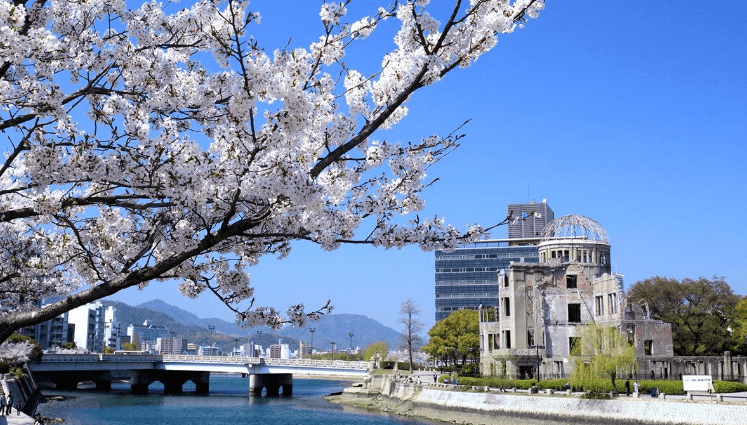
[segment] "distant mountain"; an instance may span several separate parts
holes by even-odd
[[[333,314],[323,316],[320,321],[311,323],[302,329],[287,327],[280,331],[281,335],[310,342],[311,336],[310,328],[314,328],[314,347],[321,350],[330,350],[333,341],[339,350],[349,349],[351,342],[349,333],[353,333],[352,341],[353,347],[359,347],[363,349],[374,342],[383,341],[387,343],[391,350],[396,350],[400,333],[383,325],[378,322],[363,315],[351,314]]]
[[[350,314],[336,314],[323,316],[321,321],[310,323],[304,328],[286,327],[277,332],[266,327],[242,328],[234,323],[214,318],[200,318],[192,313],[171,305],[159,299],[155,299],[134,307],[118,302],[106,302],[107,305],[114,305],[123,328],[123,333],[129,324],[141,324],[146,320],[150,319],[154,325],[162,325],[175,332],[175,336],[184,338],[198,344],[207,345],[211,336],[208,325],[216,326],[211,337],[214,343],[225,350],[229,350],[236,344],[241,345],[258,338],[262,345],[267,346],[281,338],[295,350],[298,346],[298,341],[311,342],[311,328],[315,329],[313,337],[313,344],[316,349],[325,351],[332,348],[334,342],[338,350],[344,350],[350,347],[351,338],[348,333],[353,333],[352,343],[354,347],[364,348],[374,342],[385,341],[392,351],[397,348],[399,336],[398,332],[362,315]],[[258,330],[263,332],[261,336],[257,335]]]

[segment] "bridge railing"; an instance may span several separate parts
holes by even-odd
[[[248,364],[260,364],[263,360],[258,357],[226,356],[213,356],[191,355],[168,355],[164,354],[162,357],[164,362],[182,362],[205,363],[215,363]]]
[[[161,361],[161,355],[143,354],[134,355],[112,354],[66,354],[44,353],[39,361],[44,362],[67,363],[85,363],[108,362],[157,362]]]
[[[72,363],[121,362],[177,362],[223,364],[252,364],[257,365],[264,364],[270,366],[305,367],[322,369],[326,368],[360,370],[367,370],[369,362],[361,361],[329,360],[295,359],[264,358],[256,357],[230,356],[169,355],[156,355],[140,353],[136,354],[58,354],[46,353],[41,358],[42,362]]]
[[[257,357],[229,356],[211,356],[189,355],[163,355],[163,362],[183,362],[206,363],[239,364],[262,364],[278,366],[327,368],[364,370],[368,368],[369,362],[359,361],[329,360],[293,359],[263,358]]]
[[[296,366],[302,366],[324,368],[349,369],[367,369],[370,363],[363,361],[326,360],[298,359],[289,359],[265,358],[265,363],[269,365]]]

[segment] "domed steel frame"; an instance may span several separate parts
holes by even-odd
[[[599,223],[592,219],[578,215],[567,215],[556,219],[550,223],[546,225],[541,234],[541,241],[548,241],[552,239],[585,239],[609,244],[609,242],[606,231]]]

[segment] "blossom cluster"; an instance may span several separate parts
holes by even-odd
[[[497,34],[511,32],[527,17],[534,17],[544,4],[537,0],[474,0],[441,21],[429,12],[429,1],[405,1],[347,24],[347,3],[324,2],[319,13],[324,33],[310,46],[268,50],[250,35],[249,27],[261,21],[245,0],[199,1],[172,14],[165,3],[151,1],[131,10],[125,0],[29,0],[24,6],[0,0],[0,130],[4,131],[6,156],[0,173],[0,319],[30,324],[71,306],[60,302],[36,315],[35,300],[76,294],[75,303],[93,300],[131,286],[143,286],[155,281],[178,280],[182,294],[192,297],[211,291],[233,309],[242,323],[278,326],[288,320],[302,324],[332,307],[307,312],[300,303],[281,313],[273,308],[255,307],[249,271],[263,256],[288,256],[293,241],[308,240],[329,251],[349,242],[396,248],[415,243],[425,249],[450,248],[485,234],[479,225],[460,232],[438,217],[407,219],[423,208],[428,169],[458,145],[458,136],[429,136],[412,143],[383,141],[379,130],[394,126],[406,115],[409,96],[475,60],[495,45]],[[381,57],[380,71],[368,77],[352,63],[341,64],[347,47],[379,30],[383,19],[399,19],[394,50]]]

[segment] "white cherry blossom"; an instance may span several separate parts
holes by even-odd
[[[389,248],[415,244],[425,249],[450,248],[485,235],[488,229],[476,225],[460,232],[437,217],[420,219],[429,168],[458,146],[461,135],[424,135],[423,140],[395,143],[376,130],[393,127],[407,114],[409,96],[468,65],[496,45],[497,35],[510,32],[543,9],[543,0],[454,0],[453,13],[435,16],[427,0],[397,2],[394,9],[372,7],[366,17],[348,17],[351,0],[322,4],[318,38],[308,46],[266,46],[252,36],[252,25],[259,25],[260,17],[245,0],[200,0],[173,10],[173,4],[150,1],[132,10],[124,0],[38,0],[18,1],[0,0],[0,127],[4,159],[0,166],[0,342],[17,328],[50,319],[70,309],[132,287],[177,280],[181,293],[192,298],[207,292],[219,297],[243,324],[279,326],[288,321],[301,325],[331,310],[330,303],[310,312],[300,303],[283,311],[256,305],[250,271],[262,258],[290,256],[294,241],[310,241],[329,251],[349,242]],[[394,50],[365,64],[343,63],[348,47],[382,30],[381,20],[400,21],[392,37]],[[37,300],[56,297],[61,300],[38,309]],[[376,72],[362,71],[373,64],[381,64]]]

